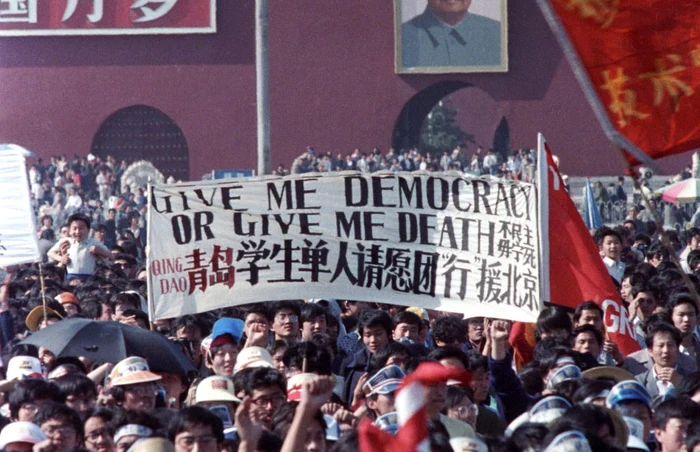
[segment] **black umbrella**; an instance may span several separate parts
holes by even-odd
[[[50,351],[57,357],[78,357],[83,356],[95,361],[116,363],[130,356],[140,356],[146,359],[151,370],[172,372],[182,375],[187,375],[196,371],[193,365],[180,350],[178,346],[159,333],[112,321],[101,321],[79,318],[68,318],[38,331],[21,342],[43,347]]]

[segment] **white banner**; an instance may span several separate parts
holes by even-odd
[[[40,261],[37,232],[34,221],[34,215],[31,206],[25,159],[21,153],[12,151],[1,151],[0,156],[0,210],[2,217],[0,221],[0,267]]]
[[[148,241],[150,313],[156,320],[246,303],[287,299],[324,298],[372,301],[533,322],[540,311],[537,217],[534,184],[487,178],[471,178],[453,174],[342,173],[324,176],[312,175],[239,181],[202,182],[152,186],[150,192]]]

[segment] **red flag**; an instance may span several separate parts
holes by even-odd
[[[399,421],[399,430],[395,438],[381,430],[368,419],[362,421],[358,430],[359,438],[359,451],[364,452],[392,452],[396,451],[405,452],[429,452],[430,448],[424,397],[425,387],[450,380],[456,380],[466,387],[470,381],[470,374],[463,370],[444,366],[438,363],[427,362],[418,366],[415,372],[406,377],[397,391],[395,405]]]
[[[542,277],[542,301],[572,308],[576,308],[581,302],[592,300],[599,304],[604,312],[604,323],[606,331],[624,355],[639,350],[639,346],[637,342],[625,308],[599,253],[598,248],[569,195],[565,190],[563,180],[541,133],[538,138],[538,174],[540,218],[541,261]]]
[[[700,2],[696,0],[538,0],[539,5],[558,38],[590,103],[607,134],[616,145],[632,154],[631,163],[646,161],[686,151],[700,147],[700,121],[696,120],[700,107]]]

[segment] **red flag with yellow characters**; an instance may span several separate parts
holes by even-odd
[[[697,115],[700,110],[700,0],[537,0],[541,8],[563,47],[575,73],[607,134],[618,147],[628,151],[631,163],[645,161],[700,148],[700,122]]]

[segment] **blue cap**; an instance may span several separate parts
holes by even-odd
[[[577,366],[572,364],[568,364],[556,370],[549,379],[546,386],[548,389],[552,389],[558,384],[564,381],[570,380],[574,380],[582,378],[582,374],[580,368]]]
[[[231,336],[235,343],[237,344],[241,338],[244,330],[244,323],[242,320],[234,318],[221,318],[214,323],[211,336],[212,338],[212,345],[216,340],[216,339],[222,336],[227,335]]]
[[[651,408],[652,399],[646,388],[639,382],[635,380],[628,380],[616,384],[610,391],[606,399],[606,404],[608,408],[614,409],[620,403],[626,401],[639,401],[643,403],[648,407]]]
[[[398,416],[396,412],[391,412],[377,418],[374,423],[377,426],[382,430],[387,432],[392,435],[396,435],[398,431],[399,427],[398,422]]]
[[[405,376],[405,374],[400,367],[392,364],[381,369],[369,379],[362,388],[364,393],[368,396],[374,394],[390,394],[397,390]]]

